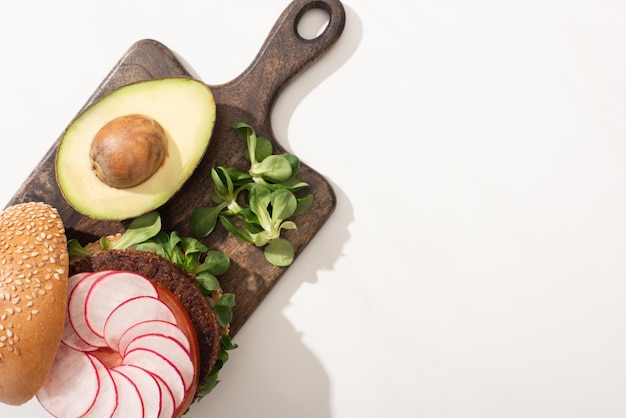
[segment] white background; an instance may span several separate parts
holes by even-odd
[[[238,344],[215,392],[193,408],[188,417],[346,418],[363,417],[485,418],[548,417],[626,417],[626,37],[626,3],[620,0],[498,0],[400,1],[346,0],[347,25],[341,38],[325,57],[289,85],[274,108],[273,125],[278,140],[330,181],[338,196],[336,212],[236,337]],[[159,40],[184,59],[203,81],[218,85],[237,77],[250,63],[288,0],[46,1],[4,2],[0,7],[0,155],[1,201],[7,201],[125,51],[143,37]],[[0,405],[1,417],[46,417],[36,401],[17,408]]]

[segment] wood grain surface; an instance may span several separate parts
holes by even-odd
[[[176,231],[183,235],[189,235],[189,218],[194,208],[211,204],[211,189],[210,170],[217,162],[244,168],[246,164],[242,157],[243,144],[233,133],[230,124],[241,121],[250,124],[258,134],[271,138],[277,151],[284,150],[275,139],[271,124],[271,109],[280,92],[287,83],[321,57],[339,39],[345,24],[345,11],[339,0],[295,0],[280,15],[255,59],[241,75],[229,82],[221,85],[210,85],[215,97],[217,108],[216,126],[211,142],[204,158],[190,179],[172,199],[159,209],[165,231]],[[286,270],[266,263],[261,249],[241,242],[219,226],[204,242],[210,247],[223,252],[231,258],[231,268],[220,280],[225,291],[235,293],[237,302],[231,332],[234,336]],[[66,227],[68,238],[77,238],[83,245],[103,236],[123,231],[130,221],[99,221],[88,218],[73,210],[62,197],[56,181],[54,163],[60,137],[51,147],[38,165],[15,193],[8,205],[32,201],[45,201],[58,209]],[[98,99],[119,87],[135,82],[166,77],[191,76],[171,51],[158,41],[147,39],[136,42],[118,62],[78,113],[82,112]],[[310,185],[307,191],[314,194],[316,200],[309,212],[295,219],[298,226],[297,231],[286,231],[285,237],[292,241],[298,256],[331,215],[336,205],[335,193],[322,175],[303,163],[299,177]],[[324,9],[330,17],[328,25],[321,35],[311,40],[302,38],[297,31],[298,22],[306,12],[314,8]]]

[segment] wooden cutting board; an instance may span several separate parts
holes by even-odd
[[[345,11],[339,0],[295,0],[281,14],[253,62],[240,76],[222,85],[209,85],[214,93],[217,109],[216,127],[211,142],[204,158],[192,176],[178,193],[167,203],[159,209],[165,232],[176,231],[183,235],[189,235],[189,218],[195,208],[211,204],[212,185],[210,175],[211,168],[218,162],[243,168],[246,164],[242,157],[243,143],[232,133],[231,124],[235,122],[247,122],[257,133],[272,140],[277,152],[284,151],[274,136],[271,124],[271,109],[280,92],[287,83],[321,57],[339,39],[345,24]],[[231,258],[231,268],[220,278],[224,290],[235,294],[237,303],[230,333],[235,334],[263,300],[286,269],[270,265],[265,260],[261,249],[241,242],[218,225],[215,231],[204,241],[209,247],[223,252]],[[59,137],[7,205],[33,201],[44,201],[58,209],[64,222],[68,238],[77,238],[83,245],[100,237],[124,231],[129,222],[98,221],[86,217],[73,210],[62,197],[56,181],[54,161],[59,142]],[[171,51],[164,45],[154,40],[142,40],[131,46],[79,112],[83,112],[88,106],[115,89],[133,82],[166,77],[191,76]],[[333,190],[324,177],[303,163],[299,177],[309,184],[308,191],[314,195],[315,201],[309,212],[295,219],[298,226],[297,231],[286,231],[285,237],[291,240],[296,250],[296,259],[333,212],[336,202]],[[312,40],[303,39],[297,32],[297,24],[304,14],[314,8],[324,9],[330,17],[328,25],[320,36]],[[307,157],[298,155],[303,161]]]

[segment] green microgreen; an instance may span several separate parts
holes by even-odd
[[[243,157],[250,164],[246,171],[222,164],[213,167],[211,173],[213,184],[212,200],[215,205],[199,207],[194,211],[190,219],[190,230],[194,236],[204,238],[214,230],[219,220],[223,227],[242,241],[263,248],[266,260],[272,264],[279,266],[288,266],[293,262],[295,255],[294,246],[281,235],[282,230],[298,228],[292,218],[304,214],[311,206],[314,199],[312,194],[296,197],[297,193],[307,188],[308,184],[297,177],[300,167],[300,159],[292,153],[275,154],[271,141],[265,137],[257,136],[253,128],[246,123],[240,122],[232,125],[237,137],[245,143]]]
[[[78,240],[74,239],[70,239],[67,243],[68,253],[71,258],[76,257],[83,257],[87,256],[91,254],[91,251],[88,250],[83,247]]]
[[[235,305],[235,298],[234,294],[230,293],[224,293],[218,300],[213,308],[216,314],[217,319],[219,324],[223,327],[227,326],[231,322],[232,318],[232,309]]]
[[[113,249],[126,249],[145,241],[158,234],[161,229],[161,219],[159,213],[152,211],[133,220],[125,232],[111,247]]]

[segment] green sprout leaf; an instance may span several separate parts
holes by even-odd
[[[232,318],[232,309],[235,305],[235,295],[231,293],[224,293],[216,303],[214,307],[214,311],[216,315],[219,324],[223,327],[227,325],[231,322]]]
[[[87,256],[91,254],[91,252],[83,247],[78,240],[74,239],[70,239],[67,243],[68,251],[70,258],[77,257],[82,257]]]
[[[272,155],[251,166],[250,170],[250,174],[255,181],[259,179],[268,180],[274,182],[281,182],[289,179],[292,175],[292,168],[290,162],[284,157],[280,155]]]
[[[268,262],[274,265],[279,266],[289,266],[294,260],[294,249],[292,244],[287,240],[282,238],[278,238],[273,240],[265,247],[264,251],[264,255]]]
[[[256,136],[256,144],[254,156],[257,161],[260,161],[264,159],[273,154],[273,147],[270,140],[264,137]],[[244,158],[250,163],[250,154],[247,148],[244,151]]]
[[[257,145],[257,139],[256,134],[253,128],[247,124],[242,122],[232,124],[232,127],[239,138],[246,144],[247,148],[247,152],[246,156],[251,165],[256,164],[258,160],[256,155]]]
[[[222,275],[229,269],[230,265],[230,259],[224,254],[218,251],[208,251],[202,264],[198,265],[195,270],[196,274],[207,273],[214,275]]]
[[[163,258],[169,259],[168,255],[165,250],[163,246],[155,242],[146,242],[138,244],[135,248],[135,249],[139,251],[152,252],[156,253],[158,255]]]
[[[220,285],[218,279],[214,275],[207,273],[196,274],[196,279],[205,293],[209,294],[214,291],[220,289]]]
[[[258,224],[266,231],[271,230],[271,216],[269,212],[269,208],[271,191],[265,187],[256,184],[250,188],[249,199],[249,207],[252,213],[256,215],[258,219]]]
[[[209,235],[214,230],[219,216],[225,205],[219,205],[214,207],[208,206],[195,209],[190,218],[190,229],[192,234],[197,237],[203,238]]]
[[[112,246],[113,249],[126,249],[151,238],[157,234],[161,229],[161,219],[159,214],[153,211],[139,217],[132,221],[128,228],[120,238]]]
[[[293,215],[297,208],[297,201],[293,193],[286,189],[274,190],[270,195],[270,203],[272,207],[272,219],[275,223],[279,223]]]
[[[231,220],[231,219],[225,216],[220,216],[220,220],[225,229],[236,236],[241,240],[247,243],[253,244],[255,241],[254,236],[247,230],[242,228],[238,228]]]
[[[110,248],[110,243],[111,245],[109,238],[105,236],[104,236],[99,239],[99,243],[102,250],[109,250]]]
[[[293,214],[291,215],[294,217],[301,215],[308,211],[312,205],[314,201],[314,197],[311,193],[301,198],[297,198],[297,207]]]

